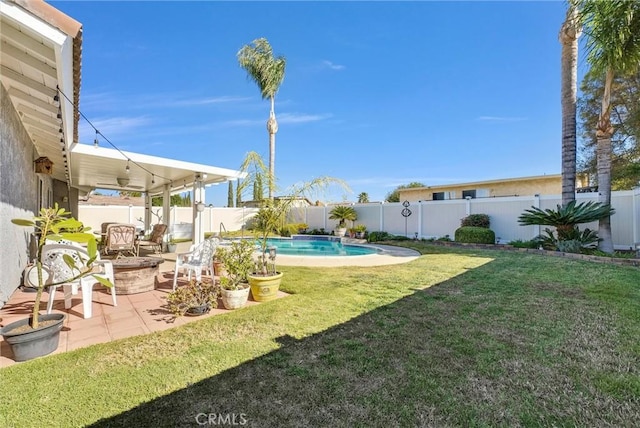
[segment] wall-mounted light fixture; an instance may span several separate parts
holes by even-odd
[[[195,204],[197,212],[203,212],[205,208],[205,204],[203,202],[199,202]]]

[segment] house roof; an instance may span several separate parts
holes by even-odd
[[[82,24],[41,0],[0,0],[0,20],[1,64],[0,78],[39,156],[49,158],[54,164],[52,177],[65,182],[66,160],[62,147],[67,150],[72,141],[77,141],[79,112],[74,106],[78,106],[81,75]],[[70,98],[55,100],[58,88]]]
[[[553,174],[551,175],[544,175],[512,178],[488,180],[474,182],[458,183],[420,187],[404,188],[398,190],[401,192],[417,192],[427,190],[431,191],[441,189],[445,189],[453,187],[462,187],[477,188],[483,186],[492,185],[500,183],[527,182],[545,179],[556,180],[561,180],[561,174]]]

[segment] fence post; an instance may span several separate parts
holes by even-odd
[[[465,205],[466,207],[466,216],[469,216],[471,213],[471,196],[467,196],[465,197],[466,201]]]
[[[384,228],[384,211],[383,207],[384,201],[380,202],[380,209],[379,216],[380,222],[379,226],[380,226],[379,230],[381,231],[385,231]]]
[[[640,186],[633,189],[632,200],[632,215],[633,219],[632,223],[633,233],[633,244],[637,246],[640,242],[640,190]],[[640,250],[640,249],[636,247],[637,250]]]
[[[540,195],[538,194],[534,194],[533,203],[533,207],[538,208],[540,208]],[[535,237],[540,235],[541,233],[540,225],[535,225],[534,228]]]
[[[418,200],[418,234],[417,238],[422,240],[422,219],[423,215],[422,211],[423,207],[422,200]]]

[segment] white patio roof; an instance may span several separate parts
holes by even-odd
[[[98,188],[147,192],[153,195],[162,193],[165,185],[169,185],[169,192],[175,192],[191,189],[198,175],[205,186],[243,178],[246,174],[235,170],[159,157],[84,144],[75,144],[68,155],[73,166],[70,177],[71,185],[85,192]],[[128,163],[130,172],[125,171]]]

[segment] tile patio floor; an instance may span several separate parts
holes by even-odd
[[[65,310],[62,290],[58,290],[54,306],[54,311],[64,312],[68,315],[60,335],[60,342],[55,354],[95,344],[167,329],[219,314],[229,312],[224,309],[214,309],[207,315],[196,317],[180,317],[174,321],[169,311],[164,308],[167,294],[171,291],[176,257],[175,253],[166,253],[158,256],[165,260],[160,266],[155,290],[143,293],[117,296],[117,307],[113,307],[110,292],[98,286],[94,286],[92,305],[93,317],[88,319],[82,318],[82,299],[80,294],[73,297],[72,306],[69,310]],[[380,249],[385,250],[383,254],[347,257],[315,257],[279,256],[279,265],[330,266],[370,266],[390,264],[405,263],[417,258],[418,253],[406,248],[377,245]],[[30,315],[34,293],[17,289],[0,312],[0,327]],[[9,346],[0,335],[0,368],[16,364]],[[190,242],[178,244],[177,252],[185,252],[189,250]],[[45,312],[49,295],[43,294],[41,305],[41,313]],[[179,276],[179,285],[187,284],[187,280]],[[249,297],[248,305],[260,304]],[[280,292],[278,297],[285,297],[286,293]],[[223,307],[220,301],[218,308]]]
[[[197,317],[184,316],[174,320],[170,312],[165,308],[167,295],[172,289],[175,261],[175,254],[162,254],[165,262],[160,265],[160,272],[157,277],[156,290],[135,294],[117,296],[117,307],[113,306],[110,292],[97,285],[93,288],[92,317],[87,319],[82,318],[82,294],[73,295],[72,308],[64,310],[64,299],[62,288],[58,289],[53,312],[63,312],[67,314],[60,336],[59,346],[54,353],[59,353],[96,344],[167,329],[219,314],[227,312],[219,301],[218,309],[213,309],[209,314]],[[30,314],[35,293],[23,291],[19,287],[0,311],[0,326],[22,319]],[[15,364],[10,346],[0,337],[0,368]],[[49,295],[43,293],[41,304],[41,313],[45,313]],[[187,284],[186,277],[179,275],[178,286]],[[249,297],[248,306],[258,304]],[[186,251],[189,249],[179,247],[178,251]],[[280,298],[287,295],[280,292]]]

